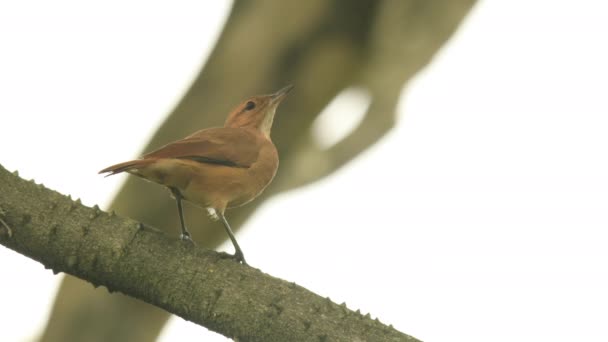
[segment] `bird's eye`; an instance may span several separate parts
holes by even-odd
[[[251,110],[255,108],[255,103],[252,101],[248,101],[245,106],[245,110]]]

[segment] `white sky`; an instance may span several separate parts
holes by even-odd
[[[608,133],[608,61],[606,5],[599,1],[510,1],[488,0],[480,2],[453,40],[442,50],[433,63],[408,86],[400,106],[399,126],[374,147],[344,169],[316,185],[273,198],[260,209],[238,237],[250,263],[275,276],[294,281],[318,293],[363,311],[425,341],[608,341],[608,233]],[[152,2],[106,2],[94,6],[75,1],[0,2],[0,164],[59,191],[82,199],[86,205],[107,204],[124,177],[103,178],[95,174],[102,166],[135,156],[190,82],[216,36],[228,3],[188,1],[165,6]],[[60,278],[34,262],[0,246],[1,341],[29,341],[39,333]],[[164,330],[160,340],[225,340],[177,317]],[[356,90],[331,107],[339,119],[366,104]],[[334,141],[326,135],[322,143]]]

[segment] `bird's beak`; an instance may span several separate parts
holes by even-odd
[[[277,104],[281,102],[286,96],[294,87],[293,85],[288,85],[275,93],[271,95],[271,101],[273,104]]]

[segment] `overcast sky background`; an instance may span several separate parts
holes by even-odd
[[[599,1],[513,1],[482,0],[431,65],[404,89],[397,127],[379,143],[334,175],[309,187],[271,198],[237,236],[251,264],[274,276],[293,281],[380,320],[425,341],[608,341],[608,248],[608,95],[607,5]],[[96,174],[100,168],[136,156],[165,115],[170,111],[196,74],[214,42],[230,6],[229,2],[184,1],[167,6],[149,1],[111,1],[95,4],[66,0],[51,2],[40,1],[0,2],[0,165],[90,205],[107,205],[125,176],[104,178]],[[31,341],[41,332],[60,279],[37,263],[0,246],[1,341]],[[364,89],[352,89],[331,105],[316,134],[321,144],[330,144],[348,124],[355,123],[367,102]],[[226,339],[175,317],[163,332],[160,341]]]

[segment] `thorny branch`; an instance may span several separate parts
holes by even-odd
[[[143,225],[132,220],[103,212],[97,207],[90,208],[32,181],[26,181],[0,167],[0,223],[7,234],[0,234],[0,243],[39,262],[55,272],[65,272],[90,282],[95,286],[105,286],[109,292],[118,291],[162,308],[183,318],[240,341],[417,341],[411,337],[358,312],[350,311],[345,304],[339,305],[327,298],[323,298],[293,283],[275,278],[249,266],[239,264],[213,251],[189,245],[168,237],[158,230]]]

